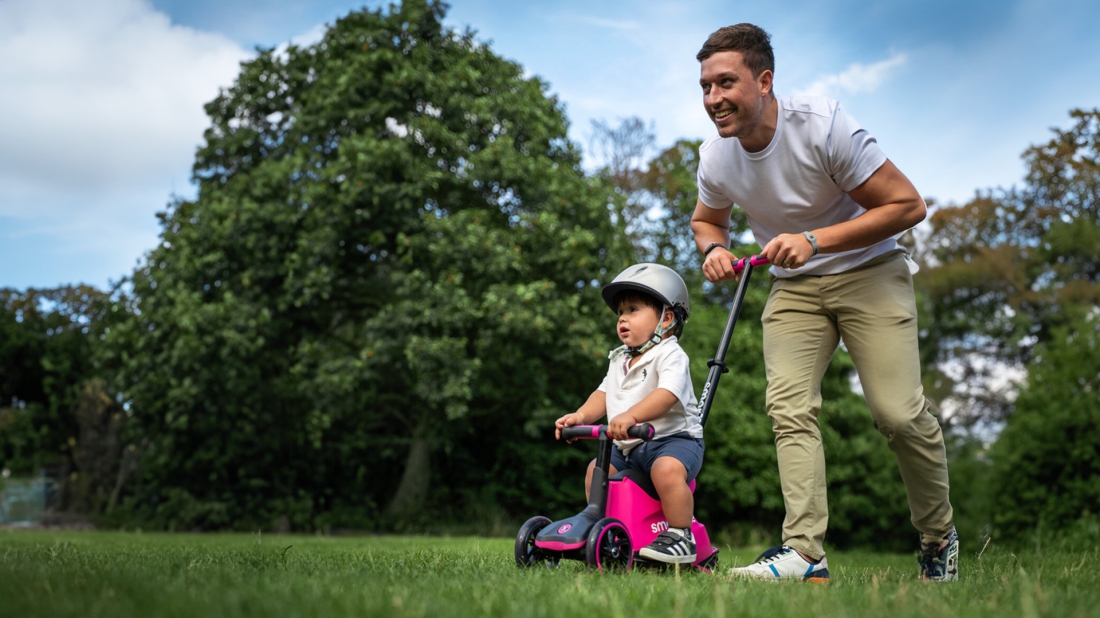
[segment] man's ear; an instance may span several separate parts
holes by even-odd
[[[756,78],[762,98],[769,95],[773,86],[773,73],[769,70],[765,70]]]

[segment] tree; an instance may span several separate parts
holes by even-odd
[[[652,198],[642,185],[647,157],[654,147],[656,139],[652,122],[648,127],[639,117],[622,118],[618,127],[612,127],[606,120],[593,120],[590,141],[590,156],[603,163],[595,173],[615,188],[616,198],[613,203],[613,220],[619,231],[633,246],[635,254],[643,256],[642,261],[650,261],[651,247],[647,246],[653,223],[650,212],[655,206]]]
[[[690,234],[690,221],[698,200],[696,181],[701,140],[679,140],[646,161],[646,156],[656,149],[654,127],[646,125],[639,117],[621,119],[619,126],[613,128],[605,121],[593,121],[592,147],[597,159],[604,163],[597,173],[612,183],[619,195],[615,219],[629,238],[640,260],[658,262],[674,268],[686,278],[701,284],[701,258]],[[749,230],[747,218],[743,211],[736,209],[731,213],[730,234],[735,247],[744,240]]]
[[[656,205],[657,221],[650,229],[650,251],[656,259],[696,278],[701,278],[702,257],[695,245],[690,229],[690,222],[698,201],[696,182],[698,171],[700,140],[679,140],[651,160],[642,176],[641,188],[647,195],[649,201]],[[745,252],[760,248],[753,243],[744,244],[749,229],[747,217],[741,209],[731,211],[730,234],[733,250],[739,256],[747,256]]]
[[[107,295],[89,286],[72,286],[53,289],[0,290],[0,465],[21,474],[36,473],[41,466],[50,465],[71,468],[72,448],[79,433],[79,428],[73,411],[76,405],[78,384],[94,374],[93,344],[100,333],[110,305]]]
[[[1095,248],[1100,245],[1100,110],[1075,110],[1070,113],[1075,122],[1068,130],[1056,129],[1050,142],[1029,148],[1023,155],[1027,168],[1024,187],[981,192],[963,206],[940,208],[931,217],[932,228],[923,257],[930,269],[918,280],[929,324],[922,342],[931,379],[942,383],[939,390],[951,392],[957,381],[982,381],[988,386],[992,374],[1008,366],[1023,367],[1031,360],[1035,346],[1050,342],[1056,332],[1100,307],[1100,255]],[[1010,388],[998,391],[979,390],[962,408],[954,420],[968,424],[982,419],[1002,421],[1011,409]],[[961,380],[954,380],[941,370],[947,363],[961,367]]]
[[[607,214],[614,198],[607,183],[585,178],[561,108],[539,78],[524,78],[522,68],[497,56],[471,32],[457,33],[443,27],[444,4],[409,0],[386,11],[361,10],[338,20],[315,46],[264,51],[243,66],[236,83],[206,107],[212,123],[194,166],[198,198],[173,204],[163,216],[162,241],[133,276],[132,320],[110,334],[117,377],[152,448],[128,503],[137,514],[161,526],[264,527],[279,519],[300,530],[327,525],[403,525],[481,502],[523,505],[561,490],[554,480],[524,498],[522,465],[546,447],[550,419],[578,405],[603,373],[600,360],[612,344],[593,315],[601,307],[597,286],[627,264],[628,245],[617,239]]]
[[[97,358],[98,342],[118,319],[119,306],[111,301],[111,295],[89,286],[68,286],[54,289],[0,290],[0,466],[16,474],[28,475],[44,472],[59,481],[59,508],[84,513],[100,513],[108,506],[110,493],[126,479],[118,475],[125,445],[119,443],[121,430],[128,418],[112,393],[105,388]]]
[[[995,492],[993,504],[993,519],[996,531],[1002,537],[1017,538],[1034,529],[1063,530],[1080,520],[1100,513],[1100,397],[1100,327],[1094,315],[1055,329],[1049,341],[1036,347],[1028,369],[1028,377],[1004,430],[992,449]]]

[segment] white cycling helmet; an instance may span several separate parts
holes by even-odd
[[[617,313],[618,309],[615,303],[617,294],[627,290],[641,291],[654,297],[672,310],[676,318],[673,328],[675,336],[681,336],[684,324],[690,315],[690,301],[686,285],[678,273],[669,267],[653,263],[642,263],[630,266],[618,275],[613,281],[602,288],[602,297],[611,310]],[[657,333],[658,340],[663,333]]]

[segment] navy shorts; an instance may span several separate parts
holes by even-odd
[[[616,470],[637,469],[649,474],[652,467],[658,458],[664,456],[673,457],[682,463],[687,471],[687,482],[694,480],[700,471],[705,447],[701,439],[693,438],[687,431],[638,444],[626,456],[616,444],[612,447],[611,464]]]

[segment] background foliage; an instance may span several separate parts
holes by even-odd
[[[928,268],[918,279],[925,314],[922,347],[927,385],[955,409],[951,419],[957,431],[955,468],[966,473],[953,475],[960,503],[968,506],[963,515],[972,534],[994,533],[1004,538],[1022,538],[1037,530],[1094,529],[1098,498],[1091,488],[1097,485],[1096,453],[1100,451],[1096,414],[1100,407],[1096,386],[1100,370],[1100,356],[1096,344],[1100,309],[1100,109],[1070,111],[1071,127],[1053,130],[1051,141],[1031,147],[1022,155],[1028,169],[1022,186],[979,193],[968,204],[938,209],[931,217],[932,226],[923,257]],[[1021,384],[1008,377],[1018,372],[1026,376]],[[1001,437],[989,448],[990,438],[1003,427]]]
[[[445,30],[441,5],[409,2],[389,13],[362,10],[338,21],[318,44],[278,55],[268,50],[244,66],[236,84],[207,106],[213,123],[195,163],[198,199],[176,203],[164,216],[163,241],[133,278],[132,319],[112,332],[106,343],[118,388],[133,405],[135,425],[154,442],[130,501],[135,513],[164,527],[240,527],[415,526],[471,508],[508,503],[530,454],[514,448],[533,426],[579,404],[579,386],[596,373],[609,339],[589,316],[599,309],[596,281],[625,265],[630,256],[605,213],[613,196],[605,183],[585,177],[560,106],[540,82],[465,34]]]
[[[650,128],[637,118],[594,124],[591,149],[605,165],[584,171],[562,107],[541,82],[466,33],[443,27],[444,4],[409,0],[397,8],[350,13],[313,46],[262,51],[207,108],[211,121],[194,166],[198,197],[173,203],[163,214],[161,241],[129,279],[109,294],[86,287],[0,292],[0,462],[17,475],[44,471],[64,481],[60,508],[94,514],[104,523],[172,529],[323,530],[455,530],[508,535],[514,523],[534,514],[565,515],[579,507],[590,445],[565,446],[552,440],[552,419],[577,407],[600,381],[616,339],[598,289],[632,261],[659,261],[684,273],[694,306],[683,339],[699,389],[728,312],[731,289],[705,284],[688,225],[694,206],[699,142],[684,140],[659,150]],[[957,523],[966,537],[1023,538],[1039,527],[1089,529],[1097,511],[1098,295],[1100,112],[1076,110],[1072,126],[1023,154],[1029,170],[1023,186],[980,193],[968,204],[935,209],[929,234],[916,245],[925,268],[918,277],[926,387],[947,409]],[[707,431],[707,454],[697,499],[698,517],[736,543],[777,537],[783,511],[770,422],[765,414],[760,319],[769,283],[759,270],[746,300]],[[852,363],[839,349],[823,381],[822,429],[827,456],[832,545],[907,549],[914,539],[896,463],[851,383]],[[739,211],[730,223],[733,237],[745,241],[748,225]],[[990,379],[1015,366],[1026,382]]]

